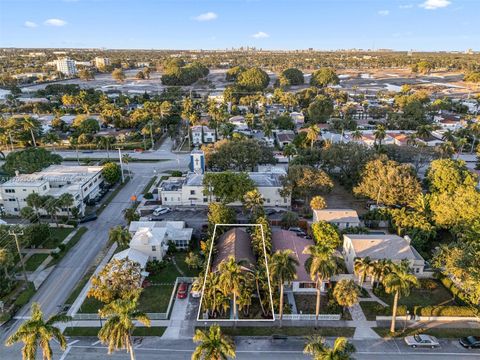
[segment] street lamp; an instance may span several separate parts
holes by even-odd
[[[407,324],[408,319],[409,321],[409,310],[407,310],[406,313],[404,324],[404,328],[403,332],[407,331],[406,330]]]

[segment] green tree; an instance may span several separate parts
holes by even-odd
[[[452,194],[460,187],[475,187],[478,182],[478,177],[468,169],[465,162],[460,160],[444,159],[439,159],[432,162],[426,174],[426,179],[431,193],[447,193]]]
[[[37,218],[34,209],[28,206],[27,206],[20,209],[20,216],[24,219],[30,222],[34,222]]]
[[[150,326],[150,320],[146,314],[137,310],[137,299],[117,299],[104,306],[99,312],[100,316],[108,318],[107,319],[98,333],[98,337],[102,343],[108,345],[108,354],[112,353],[116,350],[126,349],[130,356],[131,360],[135,359],[132,337],[132,333],[135,328],[134,322],[137,321],[148,327]]]
[[[37,146],[36,141],[35,135],[36,131],[38,133],[40,128],[40,124],[39,121],[33,118],[29,117],[25,117],[21,119],[21,123],[24,130],[30,132],[30,133],[32,140],[32,144],[35,148]]]
[[[374,131],[375,143],[379,145],[377,146],[381,146],[383,140],[385,139],[386,135],[386,130],[384,126],[382,125],[377,125]]]
[[[314,101],[309,104],[307,111],[308,116],[311,121],[319,123],[326,123],[332,114],[334,110],[333,100],[324,95],[318,95],[314,100]]]
[[[115,141],[115,138],[111,136],[103,136],[97,138],[97,147],[101,149],[106,149],[108,159],[110,159],[109,150],[111,146]]]
[[[320,132],[320,127],[319,129],[318,125],[312,124],[314,125],[309,126],[307,130],[307,139],[310,143],[310,147],[313,148],[314,144],[317,140],[318,136]]]
[[[340,235],[336,226],[329,223],[325,221],[321,221],[312,223],[312,230],[313,236],[315,240],[315,243],[331,249],[333,250],[337,248],[341,245],[341,240]]]
[[[339,79],[336,73],[333,69],[329,68],[320,68],[320,69],[314,72],[311,77],[310,84],[312,86],[320,87],[323,88],[328,86],[329,85],[335,85],[339,83]]]
[[[354,270],[355,274],[359,276],[359,282],[360,286],[363,286],[363,284],[367,276],[371,275],[371,274],[373,267],[373,263],[370,258],[371,257],[368,256],[364,257],[356,258],[354,262]]]
[[[114,69],[112,73],[112,78],[118,82],[123,82],[126,78],[124,71],[120,68],[116,68],[118,69]]]
[[[422,190],[420,184],[414,173],[412,166],[408,164],[400,164],[385,157],[386,156],[382,156],[374,160],[369,161],[366,165],[362,173],[362,178],[359,184],[353,190],[354,194],[358,196],[365,196],[377,202],[377,204],[394,205],[403,205],[413,203]]]
[[[407,270],[399,266],[395,266],[390,273],[386,275],[383,283],[386,293],[390,294],[394,294],[394,298],[392,315],[392,319],[390,331],[391,333],[395,333],[395,327],[396,315],[398,303],[400,296],[404,297],[408,297],[410,293],[412,287],[418,287],[419,285],[418,279],[412,274],[408,273],[408,268]]]
[[[270,81],[268,74],[263,70],[257,67],[254,67],[242,72],[238,75],[236,83],[244,90],[249,91],[261,91],[265,89],[268,85]]]
[[[91,71],[87,69],[82,69],[78,72],[78,76],[81,80],[88,81],[93,80],[94,78],[94,73]]]
[[[233,317],[236,321],[237,317],[237,298],[241,295],[242,285],[245,279],[245,274],[241,267],[242,262],[237,262],[233,256],[230,256],[229,258],[221,262],[218,267],[219,277],[219,285],[222,291],[225,296],[233,296]]]
[[[289,68],[285,70],[280,74],[282,75],[288,80],[288,84],[293,86],[300,85],[304,84],[304,75],[302,71],[296,68]]]
[[[243,198],[243,202],[244,206],[247,210],[249,210],[251,215],[255,214],[263,207],[264,201],[263,197],[257,189],[255,189],[246,192]]]
[[[295,198],[303,198],[308,205],[309,199],[313,196],[330,191],[333,187],[333,182],[326,172],[315,168],[311,166],[297,165],[293,165],[289,167],[287,175],[282,180],[283,188],[280,195],[284,196],[291,195]]]
[[[250,178],[247,173],[236,173],[227,171],[225,172],[213,173],[213,172],[205,174],[203,179],[204,193],[205,196],[215,196],[215,198],[226,204],[243,200],[245,195],[249,192],[254,190],[255,186],[253,182]]]
[[[336,338],[333,347],[328,346],[325,341],[322,337],[317,336],[315,337],[310,337],[307,343],[304,348],[304,353],[312,356],[314,360],[349,360],[353,359],[352,354],[356,351],[354,345],[348,342],[347,338],[343,337]]]
[[[56,323],[63,322],[63,323],[71,321],[71,317],[61,314],[54,315],[45,321],[39,303],[33,303],[31,310],[31,318],[27,320],[6,340],[5,345],[10,346],[18,342],[23,342],[22,355],[23,360],[36,360],[37,348],[40,346],[42,350],[42,359],[51,360],[53,353],[49,342],[53,339],[58,341],[62,350],[65,350],[67,346],[66,340],[62,333],[55,325]]]
[[[283,155],[288,158],[288,162],[290,162],[291,158],[296,155],[297,152],[294,144],[286,144],[283,149]]]
[[[25,198],[27,205],[35,210],[38,221],[40,222],[40,217],[39,210],[42,208],[43,204],[43,198],[37,193],[31,193]]]
[[[281,220],[281,224],[283,228],[297,227],[298,225],[299,218],[297,213],[296,212],[288,211],[284,211]]]
[[[58,199],[59,205],[61,208],[65,208],[67,211],[68,219],[70,219],[71,213],[71,209],[74,204],[74,198],[72,194],[68,193],[62,193],[64,194],[60,195]]]
[[[114,242],[115,242],[119,245],[120,249],[124,249],[128,248],[130,243],[131,237],[131,235],[128,229],[123,229],[122,226],[118,225],[118,226],[114,227],[109,230],[109,241],[113,243]]]
[[[321,245],[312,245],[304,249],[303,253],[310,255],[306,265],[309,271],[311,279],[315,282],[317,295],[316,298],[316,307],[315,314],[316,312],[315,327],[317,327],[320,308],[321,290],[324,282],[337,273],[338,269],[338,260],[334,255],[331,249]]]
[[[29,174],[40,171],[45,168],[53,164],[60,164],[63,158],[57,154],[53,154],[49,151],[42,148],[28,148],[28,149],[12,152],[9,153],[6,157],[3,169],[8,175],[13,176],[17,170],[22,174]]]
[[[110,184],[114,184],[118,182],[119,181],[121,177],[121,173],[120,166],[116,163],[110,162],[108,162],[103,165],[102,174],[106,182]]]
[[[353,280],[346,279],[342,279],[336,283],[333,293],[334,297],[337,302],[343,309],[344,312],[346,307],[350,307],[359,302],[359,298],[360,292],[357,286]]]
[[[128,225],[133,221],[137,221],[140,219],[140,215],[137,212],[135,208],[130,207],[130,208],[125,209],[124,214],[124,218]]]
[[[197,329],[193,338],[193,342],[198,344],[192,356],[192,360],[224,360],[228,358],[235,358],[235,344],[229,337],[222,334],[219,325],[211,325],[208,332]]]
[[[288,249],[286,250],[279,250],[275,252],[271,258],[269,266],[270,268],[270,275],[274,283],[278,286],[280,295],[279,305],[279,309],[280,327],[282,323],[283,313],[284,289],[284,285],[289,283],[297,278],[296,272],[296,268],[299,264],[298,260],[293,256],[293,252]]]

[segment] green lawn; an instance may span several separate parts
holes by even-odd
[[[57,248],[60,243],[75,229],[72,228],[50,228],[50,232],[51,236],[44,242],[42,244],[43,248],[53,249]]]
[[[34,295],[36,292],[35,288],[33,284],[34,283],[28,282],[28,287],[19,294],[14,302],[15,306],[21,307],[27,304]]]
[[[150,286],[143,289],[139,299],[138,310],[141,311],[151,313],[163,313],[167,311],[168,306],[173,289],[173,285],[161,285],[157,286]]]
[[[175,254],[175,256],[176,262],[178,266],[184,273],[186,277],[194,277],[198,276],[199,271],[190,269],[186,263],[185,264],[185,259],[189,253],[185,252],[179,252]]]
[[[377,315],[387,316],[391,316],[391,312],[390,307],[385,307],[378,303],[373,301],[371,302],[364,301],[360,301],[360,305],[362,309],[364,314],[369,321],[375,321]]]
[[[64,334],[66,336],[79,337],[83,336],[96,337],[100,329],[99,327],[69,327],[65,329]],[[133,333],[134,336],[162,336],[166,328],[167,327],[136,327]]]
[[[38,267],[38,266],[42,264],[45,259],[50,255],[48,254],[34,254],[25,262],[26,271],[35,271]]]
[[[98,313],[98,310],[102,308],[105,304],[95,298],[91,297],[87,297],[82,304],[78,312],[79,313],[86,313],[90,314],[94,313]]]
[[[416,288],[412,289],[410,295],[407,297],[401,297],[399,301],[399,305],[405,305],[412,311],[415,306],[445,305],[455,305],[453,298],[449,291],[437,280],[433,280],[437,285],[436,289]],[[376,295],[388,304],[393,304],[393,296],[377,290]]]
[[[352,337],[356,328],[334,327],[321,327],[316,329],[313,327],[281,327],[283,328],[275,327],[241,327],[237,326],[236,328],[230,327],[222,327],[222,332],[227,335],[234,336],[269,336],[276,335],[299,336],[309,336],[316,335],[332,337],[336,337],[340,336],[347,337]],[[205,329],[202,327],[198,327],[198,329]]]
[[[142,192],[143,195],[147,194],[157,178],[157,176],[153,176],[149,181],[144,188]]]
[[[404,332],[400,330],[396,331],[393,335],[393,337],[403,337],[420,333],[434,336],[438,338],[459,338],[473,335],[478,333],[480,329],[456,328],[442,328],[420,329],[408,329]],[[392,334],[390,333],[389,328],[381,328],[377,327],[372,329],[382,337],[391,338]]]
[[[316,308],[316,294],[309,295],[305,294],[294,294],[297,310],[300,314],[300,310],[304,314],[315,314]],[[342,313],[342,309],[335,301],[329,300],[327,295],[322,295],[320,305],[320,314],[341,314],[343,320],[351,320],[351,315],[347,310],[343,315]]]

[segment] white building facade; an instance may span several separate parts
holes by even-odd
[[[58,72],[60,72],[68,76],[73,76],[77,74],[77,69],[75,61],[69,58],[62,58],[54,61],[55,64]]]

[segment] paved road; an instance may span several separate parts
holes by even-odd
[[[456,341],[450,340],[442,340],[440,349],[410,349],[400,340],[358,340],[352,341],[358,350],[354,358],[364,360],[371,359],[375,360],[392,359],[426,360],[473,359],[480,357],[480,350],[466,350],[460,347]],[[298,359],[310,359],[312,358],[303,354],[304,339],[291,338],[286,341],[273,341],[269,339],[254,339],[236,338],[237,359],[265,359],[269,360]],[[144,359],[185,360],[190,359],[195,345],[189,340],[166,340],[155,338],[144,338],[141,342],[136,344],[136,353],[137,359]],[[60,350],[56,344],[54,347],[54,359],[69,360],[98,360],[107,358],[107,350],[100,344],[96,338],[84,338],[80,340],[69,339],[70,346],[65,353]],[[3,354],[5,359],[19,359],[16,353],[9,349]],[[121,359],[130,359],[125,352],[117,352],[108,358]],[[333,339],[328,341],[332,343]]]
[[[77,244],[73,247],[56,267],[34,296],[30,302],[39,302],[46,316],[58,312],[71,292],[106,244],[108,240],[108,232],[111,227],[124,223],[122,211],[129,205],[131,194],[140,194],[144,187],[148,183],[155,171],[160,173],[166,170],[178,168],[175,160],[153,163],[130,163],[129,167],[133,174],[133,178],[117,195],[110,205],[104,210],[96,221],[85,224],[88,230]],[[0,341],[4,340],[8,334],[20,324],[22,320],[18,320],[0,333]],[[16,316],[28,316],[30,308],[30,303],[18,312]],[[187,156],[183,155],[180,159],[180,167],[185,169],[187,165]]]

